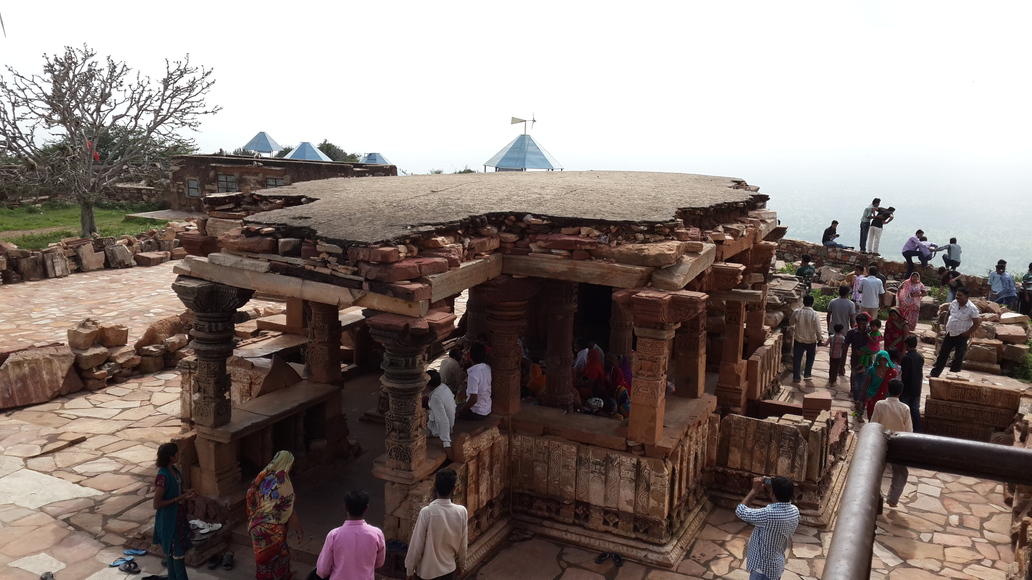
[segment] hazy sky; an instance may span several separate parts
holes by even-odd
[[[881,192],[914,217],[927,210],[934,225],[970,214],[937,207],[956,200],[975,201],[994,211],[1023,212],[1026,225],[1032,215],[1023,202],[1032,191],[1032,99],[1030,2],[567,2],[201,2],[147,3],[110,0],[101,4],[63,0],[40,7],[29,2],[1,4],[8,37],[0,42],[0,62],[24,71],[40,69],[41,55],[84,43],[144,70],[159,72],[164,60],[189,53],[194,62],[215,68],[217,82],[209,98],[224,110],[205,121],[197,140],[203,152],[239,147],[262,129],[283,145],[328,138],[350,152],[380,152],[401,169],[415,173],[477,168],[522,130],[509,124],[510,116],[538,118],[531,134],[568,170],[599,169],[677,171],[742,177],[772,196],[772,206],[797,222],[793,234],[811,236],[832,215],[854,230],[863,206]],[[1012,260],[1032,260],[1032,236],[1025,235]],[[901,215],[899,230],[885,232],[886,243],[911,226]]]

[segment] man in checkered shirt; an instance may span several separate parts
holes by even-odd
[[[752,488],[749,493],[736,508],[736,515],[742,520],[755,526],[749,542],[747,554],[747,568],[750,572],[750,580],[779,580],[784,572],[787,550],[791,537],[795,532],[799,522],[799,509],[791,503],[794,494],[794,484],[788,477],[780,476],[770,480],[769,489],[775,501],[763,508],[755,509],[748,507],[755,497],[765,487],[765,478],[761,477],[754,478]]]

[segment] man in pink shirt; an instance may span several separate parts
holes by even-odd
[[[369,504],[369,496],[366,492],[354,490],[347,493],[344,498],[344,502],[348,517],[343,526],[334,529],[329,532],[317,561],[316,572],[320,577],[332,580],[375,580],[374,571],[385,563],[385,539],[381,530],[364,522],[364,516]]]

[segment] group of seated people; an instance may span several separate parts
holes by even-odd
[[[427,412],[427,427],[433,436],[441,439],[445,448],[451,448],[451,436],[456,420],[479,421],[487,418],[491,412],[492,374],[486,358],[490,350],[487,336],[482,334],[462,348],[453,348],[441,362],[439,370],[428,370],[428,393],[423,400],[423,405]],[[578,338],[574,343],[575,359],[572,371],[573,409],[578,412],[616,419],[629,418],[630,410],[631,369],[629,358],[612,354],[606,357],[600,346],[584,338]],[[525,403],[538,404],[546,389],[547,384],[545,370],[540,362],[532,361],[525,350],[522,368],[521,395]]]

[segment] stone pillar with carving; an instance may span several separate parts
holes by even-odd
[[[753,355],[764,343],[767,337],[766,330],[764,326],[765,314],[765,300],[762,302],[756,302],[748,303],[745,316],[745,348],[744,357],[747,359]]]
[[[706,312],[702,307],[700,313],[684,321],[676,332],[674,343],[674,349],[675,371],[674,375],[675,395],[693,398],[701,397],[705,392],[706,382],[706,357],[707,353]]]
[[[572,390],[573,346],[574,319],[577,308],[578,283],[550,280],[544,286],[544,299],[548,333],[546,365],[546,389],[541,401],[547,405],[561,408],[571,406],[575,398]]]
[[[480,286],[471,287],[468,292],[468,298],[466,304],[466,334],[465,336],[467,341],[476,341],[479,335],[488,333],[486,305],[487,307],[487,299],[485,295],[485,289]]]
[[[194,349],[197,362],[191,391],[195,394],[192,403],[191,415],[194,422],[203,427],[214,428],[229,424],[231,417],[230,378],[227,372],[226,361],[232,354],[234,346],[234,329],[233,317],[237,310],[249,301],[253,294],[253,290],[247,290],[181,275],[172,283],[172,288],[183,303],[195,313],[195,324],[190,333],[192,339],[190,346]]]
[[[526,326],[527,307],[530,299],[539,289],[536,280],[525,278],[513,278],[504,274],[478,286],[482,290],[486,303],[487,325],[491,341],[488,361],[492,374],[492,414],[510,415],[519,410],[522,351],[519,341]]]
[[[747,367],[746,363],[742,358],[744,341],[745,319],[745,303],[740,301],[725,300],[724,317],[725,323],[724,327],[720,368],[716,391],[719,404],[739,409],[745,402],[745,386]]]
[[[308,340],[306,354],[306,364],[313,380],[320,383],[338,385],[342,384],[340,348],[341,328],[339,317],[339,310],[337,306],[312,302],[310,303],[311,315],[308,326]]]
[[[382,386],[387,393],[389,402],[385,418],[387,440],[384,470],[376,473],[386,479],[412,484],[432,469],[427,460],[425,427],[426,419],[421,403],[421,397],[427,381],[426,370],[426,348],[441,336],[445,336],[453,328],[455,316],[447,313],[431,313],[422,319],[390,314],[383,314],[372,317],[367,322],[373,338],[384,346]]]
[[[633,351],[633,329],[634,325],[631,313],[626,307],[619,304],[614,296],[611,311],[610,324],[609,353],[621,356],[630,356]]]

